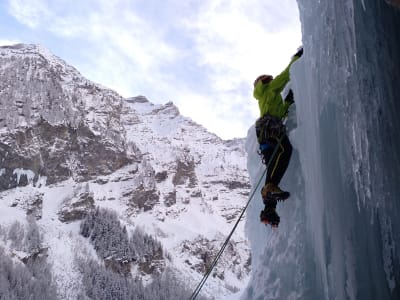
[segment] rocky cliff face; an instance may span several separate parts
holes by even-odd
[[[109,174],[131,161],[126,152],[124,131],[121,122],[122,98],[114,92],[100,87],[83,78],[76,70],[41,47],[32,45],[17,45],[0,48],[0,149],[1,164],[0,190],[28,184],[31,179],[34,183],[45,180],[50,184],[72,177],[78,181],[83,181],[102,174]],[[16,168],[22,172],[16,173]]]
[[[34,216],[42,233],[60,298],[75,298],[83,290],[76,260],[82,261],[82,256],[95,256],[92,245],[79,234],[78,226],[97,206],[115,211],[126,232],[138,228],[160,241],[167,255],[148,262],[148,270],[161,270],[156,265],[171,268],[189,288],[194,288],[228,233],[246,201],[250,190],[243,139],[224,141],[189,119],[181,116],[177,107],[172,102],[156,106],[142,96],[125,99],[112,91],[86,80],[73,68],[41,47],[33,45],[17,45],[8,47],[0,47],[0,208],[2,212],[0,227],[6,227],[15,221],[24,222],[24,216]],[[234,292],[243,286],[249,272],[250,258],[247,244],[241,224],[231,241],[229,248],[205,288],[206,295],[220,296]],[[123,273],[140,275],[144,280],[153,274],[133,267]],[[0,242],[11,254],[14,249],[6,242]]]

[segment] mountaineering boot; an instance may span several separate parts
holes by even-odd
[[[269,200],[273,200],[280,201],[286,200],[290,195],[290,193],[285,191],[282,191],[279,187],[272,183],[268,183],[263,187],[261,192],[264,203]]]
[[[280,220],[279,216],[276,212],[277,200],[273,199],[266,199],[268,200],[264,200],[265,208],[261,211],[260,216],[260,220],[263,224],[267,225],[271,225],[273,228],[277,228],[279,224]]]
[[[271,225],[273,228],[277,228],[280,222],[280,218],[275,209],[276,204],[274,205],[266,205],[264,209],[264,210],[261,211],[260,216],[260,220],[263,224],[267,225]]]

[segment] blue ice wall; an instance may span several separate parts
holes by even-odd
[[[400,12],[382,0],[321,1],[298,0],[302,29],[305,54],[292,68],[292,86],[295,92],[296,108],[291,112],[290,135],[295,151],[290,165],[281,185],[292,192],[292,197],[277,208],[282,221],[278,230],[267,228],[259,222],[259,213],[262,208],[261,198],[254,199],[248,210],[246,229],[251,243],[253,258],[253,273],[248,287],[241,299],[400,299],[400,73]],[[248,164],[253,186],[264,169],[258,156],[254,128],[250,128],[247,142]]]

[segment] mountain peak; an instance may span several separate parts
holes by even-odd
[[[16,44],[14,45],[0,47],[0,73],[2,80],[0,84],[0,90],[6,97],[1,98],[0,121],[0,127],[3,131],[34,126],[43,119],[51,124],[67,124],[75,128],[80,124],[86,123],[90,127],[96,131],[107,131],[103,121],[109,117],[110,110],[120,110],[123,98],[111,90],[102,87],[86,79],[74,68],[42,46],[34,44]],[[89,115],[89,111],[96,112]]]
[[[126,98],[125,99],[126,102],[131,103],[147,103],[151,102],[144,96],[140,95],[138,96]]]
[[[78,71],[53,54],[43,46],[37,45],[16,44],[12,46],[5,46],[0,48],[0,157],[11,156],[20,163],[14,164],[10,161],[3,161],[2,167],[4,175],[0,181],[0,190],[9,188],[20,184],[19,180],[12,175],[15,169],[30,170],[34,175],[34,182],[38,182],[41,177],[47,177],[47,183],[53,183],[68,178],[72,174],[76,178],[89,179],[95,174],[104,174],[112,172],[129,161],[126,155],[124,129],[121,123],[120,116],[123,104],[122,97],[108,89],[102,88],[81,76]],[[95,162],[100,158],[94,154],[104,154],[108,152],[119,157],[116,163],[98,168]],[[87,151],[84,156],[78,151],[80,158],[70,157],[64,153],[71,148],[76,149],[80,147],[86,147]],[[55,147],[50,151],[45,150],[49,144]],[[56,159],[58,164],[50,166]],[[89,146],[86,140],[92,140]],[[94,145],[98,148],[91,149]],[[109,146],[110,141],[113,146]]]
[[[75,70],[73,71],[78,72],[77,70],[70,66],[64,61],[60,58],[53,54],[50,50],[43,46],[39,44],[28,44],[18,43],[20,44],[9,45],[0,47],[0,55],[4,57],[8,55],[14,56],[12,55],[35,56],[40,56],[50,63],[58,65],[62,65],[69,68]]]

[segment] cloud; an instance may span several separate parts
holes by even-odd
[[[283,1],[279,5],[269,6],[269,10],[264,11],[264,15],[251,13],[253,11],[260,12],[257,8],[259,1],[211,1],[204,11],[198,14],[198,19],[189,25],[194,30],[196,38],[195,43],[202,57],[202,63],[211,67],[217,83],[221,80],[225,81],[228,75],[235,75],[230,81],[234,87],[239,80],[250,80],[261,71],[276,74],[286,65],[300,42],[299,30],[293,30],[293,26],[284,24],[280,19],[282,6],[289,1]],[[296,8],[286,11],[292,18],[296,18]],[[274,23],[274,30],[269,30],[273,26],[266,26]],[[286,60],[276,59],[286,56]],[[272,3],[270,0],[262,2]],[[226,83],[219,86],[226,87]]]
[[[229,95],[229,101],[223,101],[221,97],[226,97],[226,95],[215,95],[211,96],[208,94],[201,95],[197,93],[191,93],[190,91],[186,91],[179,96],[183,98],[179,100],[179,108],[182,114],[189,116],[195,121],[203,125],[211,131],[224,138],[244,137],[247,132],[247,129],[253,124],[255,115],[257,115],[257,102],[250,97],[244,97],[232,94]],[[216,127],[218,131],[214,130]]]
[[[9,4],[10,12],[20,22],[34,28],[50,32],[56,36],[71,40],[84,39],[86,43],[86,48],[76,47],[79,51],[86,52],[82,55],[88,60],[83,64],[88,70],[81,70],[85,75],[87,74],[93,79],[107,85],[111,82],[111,88],[116,89],[126,96],[131,95],[133,89],[137,83],[148,81],[148,86],[156,78],[161,76],[159,71],[162,66],[177,59],[179,51],[172,45],[165,42],[160,29],[154,26],[154,21],[141,17],[140,12],[130,7],[129,1],[86,1],[71,8],[66,1],[57,1],[57,7],[52,1],[36,0],[34,4],[35,8],[23,9],[25,7],[30,7],[31,0],[10,0]],[[127,73],[135,73],[135,77]],[[126,77],[130,78],[128,83]]]
[[[187,28],[192,31],[195,38],[194,44],[199,55],[199,63],[207,68],[207,76],[210,82],[210,97],[202,100],[208,109],[203,109],[203,115],[217,117],[224,120],[202,121],[206,123],[220,124],[219,131],[222,136],[232,136],[232,132],[240,133],[240,135],[246,135],[248,126],[252,124],[259,113],[257,103],[252,97],[252,83],[258,75],[266,73],[277,75],[286,67],[290,59],[300,44],[300,29],[296,6],[294,1],[281,1],[278,6],[275,1],[263,1],[265,7],[259,8],[261,2],[248,0],[238,1],[208,1],[199,12],[195,20],[187,20]],[[226,132],[236,126],[240,126],[237,131]],[[235,124],[235,126],[225,126],[228,124]]]
[[[9,2],[9,10],[12,15],[19,21],[24,24],[32,28],[36,28],[41,24],[43,17],[47,17],[50,13],[47,8],[44,2],[40,0],[32,0],[28,1],[22,0],[13,0]]]
[[[63,40],[70,56],[64,58],[75,66],[88,78],[116,90],[124,96],[141,94],[158,103],[172,101],[180,108],[181,112],[222,137],[244,136],[258,114],[257,104],[252,98],[252,83],[257,75],[264,73],[275,75],[285,68],[300,42],[300,28],[295,0],[281,0],[277,5],[275,0],[258,1],[254,0],[225,0],[183,1],[173,0],[157,1],[141,0],[131,1],[127,0],[111,1],[105,0],[72,2],[65,0],[52,1],[46,0],[9,0],[9,11],[20,23],[40,32],[57,37],[57,41]]]

